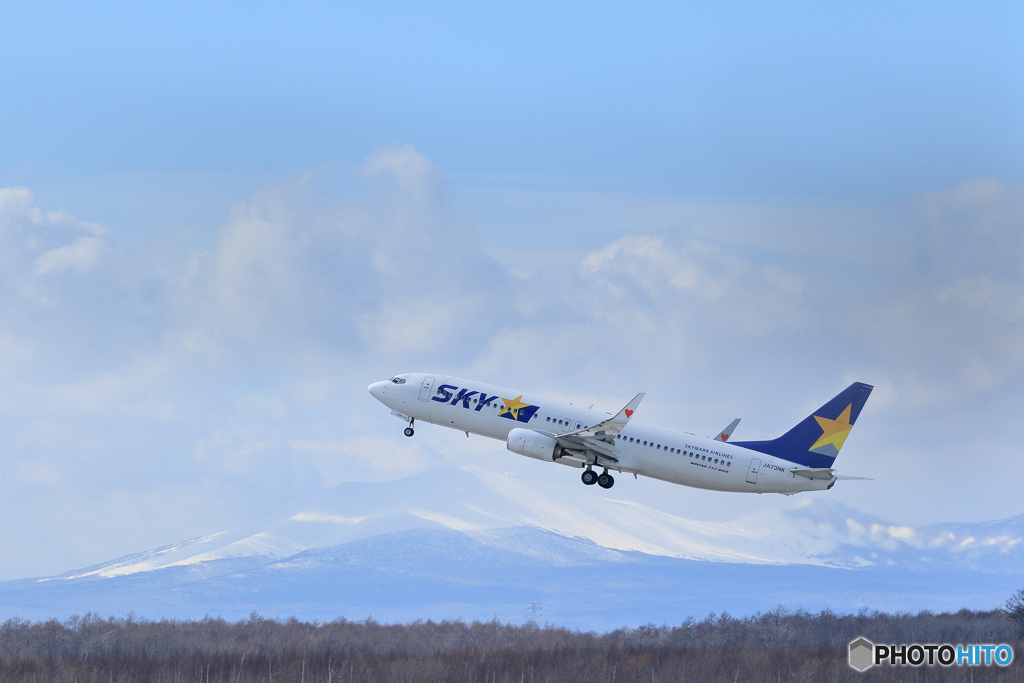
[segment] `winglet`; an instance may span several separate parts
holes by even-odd
[[[643,398],[646,395],[642,392],[637,395],[609,421],[618,424],[625,424],[630,419]]]
[[[645,394],[639,393],[621,410],[614,416],[595,424],[573,432],[555,436],[559,441],[570,440],[575,437],[586,439],[593,438],[613,445],[616,437],[626,425],[638,406]]]
[[[740,421],[740,418],[736,418],[723,430],[715,437],[714,441],[727,442]]]

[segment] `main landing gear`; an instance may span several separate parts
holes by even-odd
[[[591,485],[596,484],[605,489],[610,489],[614,484],[614,478],[608,473],[607,468],[600,476],[589,467],[582,473],[581,478],[582,482],[586,485]]]
[[[415,433],[413,427],[416,418],[410,418],[408,427],[404,429],[404,435],[408,437],[412,437]]]

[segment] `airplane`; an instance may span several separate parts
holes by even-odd
[[[581,474],[582,483],[610,490],[615,482],[612,472],[639,475],[687,486],[718,491],[793,494],[806,491],[831,489],[837,480],[865,479],[837,474],[832,466],[874,387],[856,381],[780,437],[758,441],[729,441],[738,419],[712,439],[641,423],[632,418],[645,394],[640,392],[615,415],[545,399],[474,381],[437,374],[408,373],[369,385],[369,393],[408,424],[403,433],[412,438],[416,420],[500,440],[512,453],[585,470]]]

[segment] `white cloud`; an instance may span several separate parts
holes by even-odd
[[[881,290],[847,308],[846,330],[862,339],[890,378],[902,400],[927,406],[974,399],[981,394],[1017,382],[1024,367],[1024,192],[1021,187],[986,177],[923,196],[916,202],[922,221],[916,271],[892,277]]]
[[[948,277],[969,274],[1012,278],[1019,281],[1024,275],[1024,186],[1005,182],[992,178],[978,178],[938,192],[925,193],[917,202],[923,225],[923,237],[918,260],[922,272]]]
[[[716,332],[761,335],[780,328],[792,328],[802,316],[802,281],[799,276],[767,266],[757,266],[739,258],[728,256],[712,245],[690,239],[679,247],[668,244],[661,238],[630,235],[614,241],[604,249],[586,256],[582,263],[582,272],[601,298],[591,303],[596,309],[604,305],[617,313],[649,307],[656,315],[655,325],[675,321],[676,332],[685,334],[685,327],[714,328]]]
[[[80,220],[62,211],[45,211],[34,205],[34,196],[26,187],[0,188],[0,286],[22,306],[28,308],[53,307],[57,297],[62,296],[59,284],[48,281],[63,275],[94,277],[102,271],[104,259],[114,249],[109,230],[94,223]]]
[[[37,258],[33,264],[35,274],[40,276],[53,273],[70,272],[85,275],[96,270],[103,252],[108,246],[108,242],[97,237],[80,237],[72,243],[46,251]]]
[[[235,335],[249,346],[275,352],[291,348],[303,353],[311,346],[352,352],[362,346],[389,352],[451,354],[492,327],[504,307],[498,294],[506,275],[474,242],[464,220],[451,211],[437,169],[411,147],[376,150],[356,172],[367,186],[364,195],[322,196],[330,183],[330,169],[287,183],[263,188],[233,209],[209,258],[189,261],[196,275],[188,279],[197,326],[188,333],[198,349],[205,339],[226,333]]]
[[[34,207],[32,205],[34,197],[30,190],[24,187],[9,187],[7,188],[0,188],[0,219],[4,220],[3,225],[5,229],[10,229],[10,222],[12,218],[21,215],[28,215],[33,212]]]

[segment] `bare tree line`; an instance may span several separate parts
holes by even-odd
[[[237,683],[289,681],[300,683],[426,682],[493,683],[656,683],[660,681],[765,681],[881,681],[974,680],[1024,681],[1024,666],[1017,662],[1007,668],[876,667],[861,675],[846,664],[847,643],[862,635],[877,643],[1013,643],[1020,634],[1009,610],[905,613],[860,612],[853,614],[794,612],[781,607],[742,618],[713,614],[699,621],[689,618],[681,624],[618,629],[605,633],[583,632],[531,621],[522,626],[498,622],[424,621],[396,625],[340,618],[327,623],[266,619],[255,613],[238,623],[210,617],[199,620],[153,620],[99,616],[91,613],[61,621],[31,622],[16,618],[0,623],[0,682],[108,683],[149,682]]]

